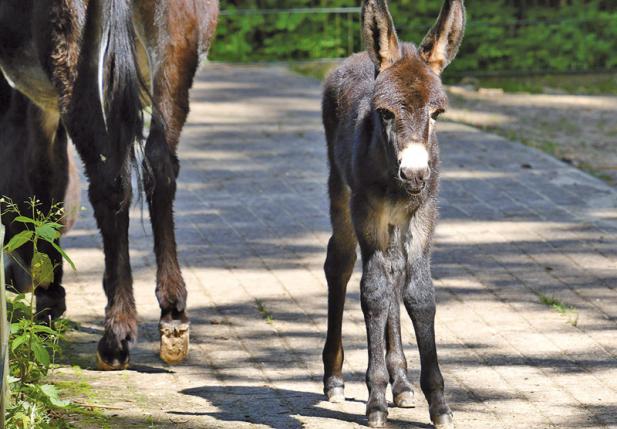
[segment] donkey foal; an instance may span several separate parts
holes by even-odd
[[[456,55],[464,33],[465,15],[463,0],[446,0],[436,23],[419,46],[399,43],[386,0],[364,0],[362,14],[363,35],[368,51],[351,56],[326,79],[323,101],[323,120],[327,139],[330,168],[329,187],[333,233],[329,242],[325,270],[329,289],[327,338],[323,353],[324,369],[324,390],[330,402],[344,401],[342,370],[343,356],[341,329],[346,289],[356,258],[356,247],[359,242],[362,258],[361,302],[367,328],[369,363],[366,378],[369,394],[367,412],[369,427],[385,426],[387,415],[386,387],[390,381],[395,406],[412,407],[414,403],[412,387],[407,378],[407,367],[400,334],[400,304],[402,300],[413,322],[421,360],[421,386],[428,402],[431,421],[439,428],[453,428],[453,417],[444,397],[444,384],[437,360],[434,331],[435,301],[430,266],[430,247],[437,216],[439,152],[435,132],[435,120],[447,108],[447,97],[442,87],[440,74]]]

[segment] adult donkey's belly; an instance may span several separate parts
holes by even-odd
[[[44,110],[58,111],[58,98],[55,90],[40,62],[32,33],[33,11],[32,0],[18,1],[11,0],[9,1],[0,1],[0,68],[12,85]]]

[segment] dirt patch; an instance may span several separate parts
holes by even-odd
[[[615,113],[617,109],[617,97],[611,96],[555,95],[508,94],[498,90],[475,90],[457,86],[449,88],[451,107],[445,119],[466,124],[494,132],[508,138],[542,150],[562,160],[603,179],[613,186],[617,186],[617,124]]]

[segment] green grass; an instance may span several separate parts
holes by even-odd
[[[257,299],[255,300],[257,308],[257,309],[261,315],[264,320],[268,323],[271,324],[273,320],[273,317],[269,310],[266,308],[262,301],[261,301]]]
[[[553,296],[548,296],[539,292],[538,296],[540,303],[546,306],[551,308],[559,313],[563,316],[567,317],[569,323],[573,326],[577,326],[578,318],[578,314],[573,306],[566,304],[557,298]]]

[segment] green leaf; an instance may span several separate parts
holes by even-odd
[[[51,335],[58,335],[58,332],[51,328],[47,326],[43,325],[35,325],[32,327],[32,331],[36,333],[45,333]]]
[[[28,242],[31,241],[34,234],[31,230],[25,230],[13,236],[9,242],[5,247],[7,252],[13,252]]]
[[[33,342],[32,345],[32,350],[36,359],[39,363],[45,367],[48,367],[50,363],[50,358],[49,353],[46,348],[41,345],[41,344],[37,342]]]
[[[52,241],[52,246],[58,251],[65,260],[69,263],[73,270],[77,270],[76,269],[74,262],[71,259],[64,251],[60,246],[53,242]]]
[[[34,285],[48,285],[52,283],[54,279],[54,268],[50,258],[47,254],[41,252],[35,251],[32,261],[31,266],[31,274],[33,281]]]
[[[36,222],[32,219],[25,216],[18,216],[13,219],[13,221],[14,221],[22,223],[31,224],[36,224]]]
[[[24,334],[19,336],[15,338],[11,341],[11,351],[15,351],[19,346],[23,344],[28,340],[29,336],[29,335]]]
[[[47,223],[36,227],[35,232],[38,236],[49,242],[52,242],[59,238],[61,234],[51,224]]]
[[[17,334],[20,330],[20,324],[17,322],[15,322],[10,324],[10,334],[15,335],[13,334]]]
[[[45,384],[40,386],[41,391],[49,400],[54,406],[58,407],[63,408],[69,405],[70,403],[69,401],[61,400],[60,401],[58,389],[53,385],[49,384]]]

